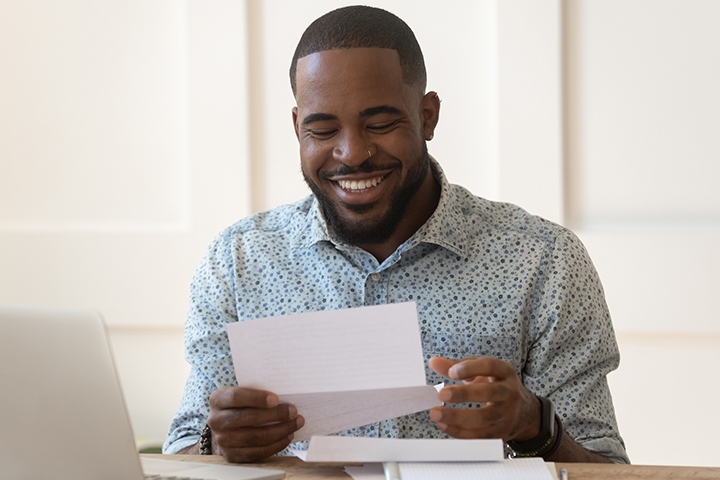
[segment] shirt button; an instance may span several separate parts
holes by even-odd
[[[381,276],[379,273],[374,273],[370,275],[372,280],[377,282],[378,281],[380,280]]]

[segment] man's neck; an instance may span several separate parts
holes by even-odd
[[[430,217],[434,212],[438,205],[441,191],[441,187],[432,174],[432,169],[428,168],[427,174],[420,189],[415,193],[410,202],[409,214],[404,217],[400,222],[396,230],[388,240],[380,244],[358,245],[361,248],[370,253],[381,263],[396,251],[398,247],[410,238]]]

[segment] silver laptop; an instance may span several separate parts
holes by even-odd
[[[0,306],[0,479],[142,480],[146,474],[151,478],[175,477],[223,480],[280,479],[285,477],[284,471],[229,465],[214,465],[166,460],[158,458],[143,458],[142,467],[125,407],[102,317],[93,311],[20,306]]]

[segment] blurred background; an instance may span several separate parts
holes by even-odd
[[[290,111],[294,104],[287,73],[294,48],[304,28],[319,15],[349,2],[331,1],[121,0],[0,0],[0,302],[97,308],[105,314],[135,434],[144,446],[162,443],[190,369],[183,359],[183,326],[192,274],[212,238],[222,229],[249,214],[299,199],[308,193],[301,176]],[[720,247],[720,2],[715,0],[378,0],[372,4],[395,12],[412,27],[425,53],[429,87],[443,99],[440,125],[429,147],[451,180],[486,198],[511,202],[573,229],[586,245],[603,281],[622,355],[621,367],[609,377],[621,432],[633,463],[720,466],[716,433],[720,428],[720,327],[717,304]]]

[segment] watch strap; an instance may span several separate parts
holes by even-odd
[[[547,398],[540,396],[536,396],[540,402],[541,406],[541,426],[538,435],[528,440],[522,441],[516,441],[512,440],[507,442],[515,457],[527,457],[542,456],[555,445],[557,437],[556,433],[556,424],[559,424],[559,418],[556,422],[556,416],[552,402]]]
[[[559,416],[555,413],[556,430],[555,441],[553,445],[545,452],[540,455],[546,460],[547,460],[558,450],[562,442],[564,435],[564,431],[563,427],[562,422]]]
[[[201,434],[199,443],[200,449],[200,455],[212,455],[212,432],[208,424],[206,424]]]

